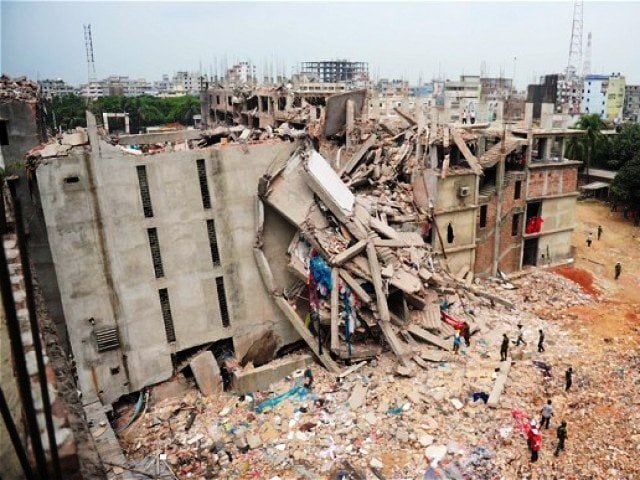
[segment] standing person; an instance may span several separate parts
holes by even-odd
[[[597,237],[598,241],[600,240],[603,232],[603,227],[600,225],[598,225],[597,232]]]
[[[516,344],[516,346],[519,346],[522,342],[522,344],[526,345],[528,344],[524,341],[523,336],[522,324],[519,324],[517,325],[518,329],[518,334]]]
[[[557,429],[558,444],[554,454],[555,456],[559,455],[560,450],[564,450],[565,446],[565,440],[568,438],[567,433],[567,422],[563,420],[560,425]]]
[[[463,339],[464,337],[465,345],[470,348],[470,328],[469,324],[465,321],[466,322],[463,322],[462,335]]]
[[[459,330],[456,330],[453,339],[453,350],[456,355],[458,354],[460,346],[461,339],[460,332]]]
[[[544,343],[544,339],[545,337],[542,329],[539,329],[539,335],[538,348],[538,352],[540,353],[545,351],[543,343]]]
[[[553,416],[553,411],[552,402],[549,398],[547,402],[543,407],[541,411],[541,430],[544,426],[548,430],[551,416]]]
[[[590,247],[591,247],[592,241],[592,234],[590,231],[586,240],[587,246]]]
[[[304,380],[303,384],[307,389],[311,390],[313,383],[314,379],[313,374],[311,368],[307,368],[304,372]]]
[[[565,391],[569,390],[572,384],[572,376],[573,372],[572,367],[570,367],[566,370],[565,375]]]
[[[528,441],[529,447],[531,451],[531,462],[533,463],[538,460],[538,455],[541,445],[542,437],[540,432],[533,422],[528,434]]]
[[[503,338],[501,346],[500,355],[501,353],[501,361],[506,361],[507,359],[508,350],[509,344],[509,339],[507,335],[508,334],[503,334]]]
[[[617,280],[619,277],[621,273],[621,263],[619,262],[618,261],[615,265],[615,279]]]

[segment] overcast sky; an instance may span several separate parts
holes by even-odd
[[[92,25],[97,78],[117,74],[156,80],[164,73],[185,70],[221,71],[225,56],[228,66],[239,60],[251,60],[260,72],[266,63],[285,64],[287,75],[300,61],[342,58],[369,62],[372,77],[406,78],[415,83],[421,75],[424,81],[440,75],[452,79],[463,73],[478,74],[484,61],[486,74],[513,76],[515,56],[515,77],[518,88],[522,89],[538,75],[563,71],[567,64],[573,9],[573,2],[445,3],[294,3],[80,2],[15,2],[0,0],[1,24],[1,71],[11,75],[25,74],[33,78],[62,78],[74,84],[86,82],[87,74],[83,29],[84,22]],[[584,44],[589,31],[593,32],[592,69],[594,73],[621,72],[627,76],[627,83],[640,83],[640,27],[640,2],[608,3],[584,2]]]

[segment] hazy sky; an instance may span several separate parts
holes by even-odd
[[[372,76],[417,80],[421,74],[425,80],[441,74],[452,80],[462,73],[478,74],[484,60],[487,74],[513,76],[515,56],[516,84],[523,89],[536,75],[563,71],[567,63],[573,8],[572,2],[446,3],[260,3],[121,2],[16,2],[0,0],[1,30],[1,71],[13,75],[25,74],[34,78],[62,78],[74,84],[85,82],[87,77],[83,31],[84,22],[92,25],[97,78],[118,74],[154,80],[178,70],[198,70],[201,63],[204,72],[220,70],[225,56],[228,66],[238,60],[251,60],[261,70],[265,63],[285,63],[288,75],[299,61],[343,58],[369,62]],[[584,2],[584,42],[589,31],[593,33],[592,64],[594,73],[622,72],[630,83],[640,83],[640,30],[637,26],[640,15],[640,2],[608,3]]]

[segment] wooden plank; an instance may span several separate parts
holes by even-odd
[[[331,302],[331,334],[330,343],[331,349],[334,353],[338,350],[339,344],[339,292],[338,283],[339,273],[337,268],[333,268],[331,273],[332,279]]]
[[[481,175],[483,171],[477,159],[470,150],[463,139],[458,131],[454,129],[452,132],[453,139],[459,149],[465,158],[471,168],[477,175]]]
[[[487,403],[488,406],[492,408],[497,408],[499,404],[500,398],[505,386],[511,366],[510,360],[508,360],[500,363],[500,372],[497,377]]]
[[[424,341],[436,346],[444,350],[448,351],[452,350],[451,344],[437,336],[432,334],[425,330],[419,327],[414,325],[407,326],[407,331],[417,338]]]
[[[346,270],[340,268],[339,272],[340,276],[347,284],[356,295],[363,303],[368,304],[372,304],[372,299],[360,285],[355,278],[350,275]]]
[[[334,373],[340,373],[340,368],[337,363],[332,360],[328,351],[323,351],[322,356],[318,350],[317,339],[315,339],[307,328],[302,320],[297,313],[284,297],[280,296],[275,296],[275,302],[290,322],[296,331],[304,340],[315,355],[328,370]]]
[[[362,362],[356,364],[349,367],[342,372],[338,375],[338,378],[343,378],[356,371],[362,367],[367,363],[366,361],[362,361]]]
[[[367,242],[366,240],[360,240],[352,246],[348,248],[342,252],[334,256],[331,260],[332,265],[340,266],[355,256],[362,252],[366,248]]]
[[[391,348],[403,366],[409,366],[404,356],[405,352],[390,324],[390,315],[388,307],[386,295],[384,294],[380,266],[378,261],[376,249],[371,238],[367,245],[367,255],[373,283],[376,293],[376,302],[378,309],[378,313],[380,316],[379,326]]]

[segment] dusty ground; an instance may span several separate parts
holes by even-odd
[[[621,480],[640,479],[640,464],[635,460],[640,451],[640,355],[638,349],[640,326],[640,231],[600,204],[582,203],[577,207],[578,223],[574,243],[577,248],[576,266],[556,268],[554,273],[536,271],[513,282],[519,288],[511,290],[490,282],[482,286],[517,305],[515,310],[476,299],[472,307],[489,328],[473,337],[471,348],[463,346],[459,357],[448,353],[442,362],[432,364],[409,379],[395,376],[396,361],[390,353],[337,384],[332,376],[316,367],[316,385],[309,398],[288,400],[260,414],[232,395],[204,399],[195,391],[162,400],[160,390],[144,416],[119,438],[130,460],[140,460],[165,452],[178,478],[332,479],[347,460],[357,473],[350,478],[508,480],[512,479]],[[500,337],[506,332],[514,340],[518,323],[524,324],[526,347],[511,347],[512,367],[506,389],[497,410],[470,400],[470,393],[492,390],[492,375],[499,360]],[[547,398],[551,398],[556,411],[549,430],[544,430],[539,462],[531,465],[524,437],[515,427],[510,413],[514,408],[536,418]],[[563,418],[568,422],[569,437],[565,451],[558,458],[553,456],[556,443],[555,429]],[[429,448],[437,445],[449,452],[438,468],[425,477],[430,460]],[[354,409],[349,403],[358,383],[368,388],[364,404]],[[564,392],[564,370],[570,365],[575,370],[574,385],[569,393]],[[585,239],[600,224],[605,230],[602,238],[587,249]],[[544,328],[547,337],[545,353],[536,352],[537,328]],[[552,367],[553,377],[546,382],[533,361],[543,361]],[[284,393],[294,384],[290,379],[271,386],[275,393]],[[624,272],[618,281],[613,280],[613,264],[621,260]],[[257,438],[256,448],[242,449],[248,434]],[[270,392],[255,392],[255,405],[273,396]],[[234,459],[220,469],[217,461],[227,451]],[[186,427],[189,412],[199,412],[191,429]],[[488,459],[472,459],[477,451],[488,451]],[[460,411],[452,404],[454,399],[461,400]],[[557,273],[571,279],[584,288],[561,278]],[[379,477],[369,468],[378,464]],[[170,430],[165,418],[172,417]],[[500,431],[509,430],[505,439]]]

